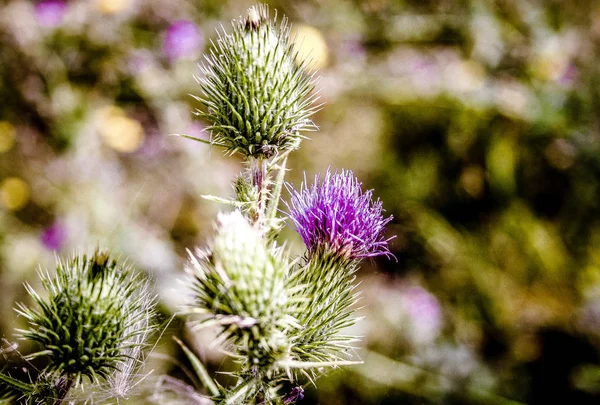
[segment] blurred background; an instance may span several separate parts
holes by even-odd
[[[334,371],[307,390],[304,404],[542,404],[562,398],[573,404],[598,403],[600,392],[600,4],[592,0],[305,0],[266,2],[292,21],[296,35],[322,77],[318,85],[325,106],[313,119],[322,128],[293,155],[287,180],[299,186],[304,170],[309,178],[329,167],[352,169],[394,217],[388,236],[396,235],[390,246],[398,261],[379,259],[365,263],[360,273],[364,319],[354,329],[365,338],[358,354],[366,364]],[[163,318],[168,321],[181,301],[181,278],[187,249],[202,245],[210,235],[219,205],[201,199],[202,194],[232,196],[231,183],[241,167],[237,158],[224,158],[219,150],[168,134],[182,133],[208,138],[203,122],[194,119],[197,63],[215,38],[215,28],[243,14],[254,2],[218,0],[46,0],[42,1],[0,0],[0,321],[0,336],[14,343],[14,329],[23,326],[12,309],[16,302],[27,302],[23,281],[38,285],[36,268],[53,268],[55,258],[98,246],[109,248],[152,277],[160,295]],[[186,362],[169,337],[184,335],[214,371],[231,367],[217,351],[209,349],[210,337],[192,336],[180,320],[172,320],[150,357],[152,374],[143,381],[151,392],[165,374],[185,378]],[[290,229],[284,233],[300,251],[301,241]],[[130,403],[147,403],[148,395],[141,394]]]

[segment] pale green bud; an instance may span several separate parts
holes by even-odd
[[[247,319],[240,324],[254,324],[260,320],[278,315],[287,300],[284,281],[289,265],[279,251],[268,248],[262,234],[246,220],[240,212],[236,210],[228,214],[219,214],[216,234],[211,245],[210,253],[198,252],[196,256],[191,257],[192,267],[191,271],[196,281],[195,290],[197,303],[206,309],[222,315],[240,316]],[[215,285],[207,286],[206,282],[211,282]]]
[[[190,257],[191,264],[189,271],[193,279],[194,302],[189,312],[200,312],[206,315],[204,322],[208,324],[217,323],[227,327],[225,335],[238,344],[238,351],[247,355],[254,361],[275,361],[276,357],[285,349],[287,340],[281,331],[293,327],[294,321],[288,314],[289,308],[285,279],[291,266],[280,250],[267,244],[261,232],[250,224],[238,210],[231,213],[219,215],[216,234],[212,242],[210,252],[199,251]]]

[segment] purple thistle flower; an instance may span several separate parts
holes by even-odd
[[[320,175],[316,175],[314,184],[309,187],[305,179],[299,191],[286,184],[291,196],[290,204],[286,203],[290,217],[312,256],[316,252],[326,252],[352,259],[357,259],[381,255],[392,256],[387,246],[390,239],[384,239],[383,233],[386,225],[392,220],[392,216],[384,218],[382,212],[382,204],[379,200],[372,202],[372,189],[363,193],[361,184],[350,170],[332,173],[328,170],[322,182],[320,182]]]

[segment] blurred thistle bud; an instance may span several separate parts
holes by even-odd
[[[323,180],[317,174],[314,184],[310,187],[305,179],[299,191],[287,184],[291,197],[290,203],[286,203],[290,217],[308,249],[310,255],[327,255],[354,260],[381,255],[392,256],[387,246],[390,239],[384,239],[385,226],[392,220],[392,216],[384,219],[382,205],[379,200],[373,202],[371,190],[363,193],[361,184],[350,170],[332,173],[328,170]]]
[[[225,337],[233,339],[238,345],[239,351],[248,355],[253,359],[264,359],[270,352],[272,356],[285,344],[281,330],[289,328],[293,321],[287,314],[289,304],[284,282],[290,266],[280,249],[268,247],[260,231],[254,227],[237,210],[227,214],[218,215],[217,233],[213,241],[210,252],[197,251],[196,255],[190,255],[189,272],[193,279],[193,288],[194,302],[189,312],[208,315],[204,321],[208,324],[218,323],[226,327]]]
[[[101,379],[110,381],[133,361],[136,365],[140,360],[141,352],[152,329],[152,319],[154,315],[155,297],[151,293],[147,282],[133,273],[130,267],[111,258],[108,253],[97,250],[92,256],[76,256],[66,262],[58,261],[56,275],[52,277],[47,271],[39,274],[48,298],[43,298],[30,285],[26,285],[27,291],[37,305],[34,309],[20,303],[17,310],[28,322],[28,329],[20,331],[22,337],[38,343],[42,347],[38,352],[31,354],[29,358],[46,357],[50,360],[43,372],[53,378],[54,389],[68,390],[73,384],[80,385],[85,377],[99,385]]]
[[[233,31],[229,34],[223,30],[201,67],[203,77],[197,78],[204,95],[195,98],[204,105],[206,111],[198,110],[196,114],[208,121],[212,136],[211,143],[224,148],[227,154],[239,152],[246,156],[258,158],[270,158],[278,153],[296,149],[302,137],[300,131],[317,129],[309,117],[320,107],[312,105],[318,97],[312,93],[314,86],[313,76],[305,74],[307,61],[297,61],[297,52],[289,39],[289,27],[285,18],[277,27],[275,19],[269,20],[268,9],[264,4],[249,9],[247,17],[233,21]]]
[[[246,174],[241,174],[235,179],[234,188],[236,196],[236,201],[239,202],[243,213],[249,218],[255,219],[255,217],[259,215],[259,196],[260,192],[257,186],[253,184]]]

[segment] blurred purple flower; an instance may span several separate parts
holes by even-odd
[[[393,256],[390,252],[387,245],[390,239],[384,239],[383,233],[386,225],[391,221],[392,217],[384,218],[382,214],[382,204],[379,200],[372,202],[372,190],[362,193],[361,184],[351,170],[332,173],[328,170],[322,182],[317,174],[314,184],[309,188],[306,177],[299,192],[295,190],[287,183],[287,188],[291,195],[290,204],[286,203],[290,217],[312,256],[317,252],[333,253],[346,258],[355,259],[380,255]]]
[[[403,295],[403,302],[408,318],[408,325],[410,334],[415,342],[422,344],[432,342],[437,338],[442,326],[442,312],[440,304],[435,296],[422,287],[418,286],[414,286],[406,290]]]
[[[48,249],[53,251],[61,249],[65,241],[66,237],[66,232],[64,228],[60,223],[57,222],[52,225],[44,230],[40,237],[42,244]]]
[[[35,5],[35,16],[39,24],[40,25],[46,27],[54,27],[60,25],[63,19],[64,15],[66,11],[67,5],[64,1],[60,0],[45,0],[40,2]]]
[[[204,44],[204,38],[195,24],[189,21],[183,20],[172,23],[167,31],[163,45],[163,52],[171,62],[172,61],[183,58],[196,58]]]
[[[567,86],[569,86],[573,84],[577,78],[579,73],[577,67],[572,63],[570,63],[558,78],[558,82],[562,85]]]

